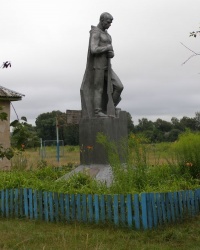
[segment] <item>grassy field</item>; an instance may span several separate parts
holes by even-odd
[[[23,219],[4,219],[0,218],[0,228],[1,234],[0,249],[5,250],[11,249],[14,250],[20,249],[33,250],[51,250],[69,250],[117,250],[127,250],[131,249],[140,250],[171,250],[175,249],[186,250],[196,250],[200,249],[200,217],[178,224],[170,225],[149,231],[137,231],[126,229],[121,229],[108,225],[87,225],[74,223],[72,224],[59,224],[61,223],[54,224],[37,221],[31,221]]]
[[[42,157],[42,155],[39,148],[35,149],[28,149],[21,153],[15,154],[11,161],[13,169],[17,167],[23,169],[35,169],[43,164],[45,164],[48,166],[54,166],[56,167],[68,165],[68,164],[72,163],[77,166],[80,162],[80,158],[79,147],[77,146],[63,146],[65,147],[61,147],[61,152],[60,157],[58,163],[56,152],[56,147],[47,147]]]
[[[23,169],[34,169],[38,167],[40,165],[45,162],[47,166],[55,166],[55,167],[68,165],[68,164],[72,163],[75,165],[79,165],[80,163],[80,155],[79,146],[67,146],[61,147],[60,152],[60,156],[59,163],[57,159],[56,148],[55,146],[53,147],[46,147],[45,153],[42,155],[39,148],[35,149],[28,149],[21,153],[17,154],[13,157],[11,161],[12,163],[12,167],[16,167],[16,166]],[[161,143],[157,144],[152,144],[148,145],[147,158],[149,164],[154,165],[162,164],[167,162],[167,159],[171,158],[170,157],[170,153],[169,149],[171,144],[169,143]]]

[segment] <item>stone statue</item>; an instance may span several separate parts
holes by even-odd
[[[111,114],[121,99],[120,95],[123,89],[123,86],[120,80],[116,74],[111,68],[110,59],[114,57],[114,51],[112,45],[112,41],[111,37],[108,33],[107,30],[111,25],[113,18],[110,14],[105,12],[101,14],[99,23],[96,27],[91,25],[89,44],[86,69],[81,87],[82,118],[100,117],[104,118],[110,116],[110,107],[111,109]]]

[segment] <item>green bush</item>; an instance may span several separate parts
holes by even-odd
[[[188,131],[180,135],[179,140],[174,143],[173,144],[173,149],[175,157],[180,168],[181,174],[190,174],[193,178],[197,178],[200,179],[200,133],[198,132],[196,133]]]

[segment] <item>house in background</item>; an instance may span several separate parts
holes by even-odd
[[[11,102],[14,101],[20,101],[24,95],[14,91],[8,89],[4,87],[0,86],[0,106],[4,109],[1,111],[7,113],[7,120],[5,121],[1,121],[0,119],[0,143],[3,147],[4,148],[9,148],[10,146],[10,110]],[[11,166],[11,161],[5,158],[1,159],[0,157],[0,169],[3,170],[9,170]]]

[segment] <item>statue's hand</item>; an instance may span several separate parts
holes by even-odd
[[[109,58],[113,58],[114,56],[114,51],[108,51],[107,56]]]
[[[113,51],[113,48],[111,44],[107,46],[107,51]]]

